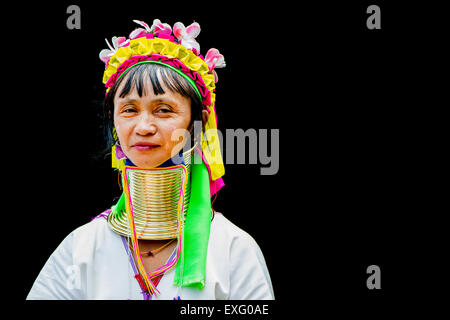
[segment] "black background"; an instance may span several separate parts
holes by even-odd
[[[218,48],[225,57],[228,67],[218,70],[219,80],[216,91],[219,129],[280,129],[280,168],[275,176],[261,176],[260,165],[226,165],[225,185],[215,202],[215,208],[255,238],[264,253],[271,276],[278,310],[287,309],[293,316],[309,309],[318,313],[345,314],[354,312],[363,318],[399,306],[400,313],[418,306],[413,299],[434,293],[441,284],[443,266],[434,252],[443,234],[431,230],[440,224],[434,214],[443,214],[434,201],[444,194],[430,178],[436,178],[432,144],[440,133],[429,133],[442,127],[432,123],[440,117],[432,109],[443,104],[437,100],[441,71],[442,19],[437,17],[442,8],[426,3],[369,1],[351,2],[224,2],[172,4],[152,1],[123,3],[76,1],[61,1],[57,3],[32,3],[4,12],[14,20],[7,30],[8,45],[3,48],[5,66],[13,70],[3,75],[11,86],[7,91],[3,122],[12,125],[4,135],[4,180],[8,190],[4,202],[7,236],[4,240],[13,253],[6,269],[14,272],[13,291],[22,302],[44,263],[58,245],[69,233],[112,205],[118,195],[117,176],[110,167],[110,159],[97,159],[103,141],[98,114],[103,96],[102,77],[104,65],[97,57],[100,50],[106,48],[104,38],[127,36],[136,27],[133,18],[151,23],[155,17],[172,25],[179,20],[187,25],[197,20],[202,29],[198,39],[203,55],[211,47]],[[381,7],[381,30],[368,30],[366,7],[375,3]],[[366,268],[373,263],[381,267],[381,290],[368,290]],[[81,7],[81,30],[68,30],[66,9],[72,3]]]

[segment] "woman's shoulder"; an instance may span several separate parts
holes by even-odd
[[[85,233],[90,234],[98,232],[104,232],[108,229],[107,222],[107,218],[108,214],[102,213],[93,218],[88,222],[84,223],[86,224],[81,225],[74,230],[73,233],[78,234],[83,234]]]
[[[221,233],[225,233],[232,236],[242,237],[249,236],[248,233],[236,225],[232,222],[220,212],[215,211],[214,214],[211,225],[211,230],[215,232]]]
[[[242,243],[247,244],[256,245],[256,242],[252,236],[247,232],[240,227],[235,224],[226,217],[220,212],[215,212],[213,220],[211,224],[211,228],[210,235],[211,240],[221,240],[226,242],[231,245],[235,243]]]
[[[84,224],[75,229],[71,234],[75,242],[80,243],[86,244],[93,243],[97,243],[110,240],[113,237],[119,237],[108,225],[107,219],[108,213],[104,212],[91,219],[91,221]]]

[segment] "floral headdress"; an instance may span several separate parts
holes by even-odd
[[[200,98],[204,108],[209,114],[204,130],[209,140],[205,140],[202,131],[201,144],[201,153],[203,161],[208,169],[210,181],[210,193],[212,197],[224,184],[222,178],[224,174],[224,168],[217,129],[217,121],[215,109],[215,84],[219,79],[214,69],[226,66],[223,55],[215,48],[209,49],[204,57],[200,53],[200,44],[194,39],[200,34],[200,25],[195,22],[186,27],[179,21],[172,27],[156,18],[151,26],[142,21],[132,20],[141,26],[130,33],[129,38],[123,37],[112,37],[112,45],[105,39],[109,49],[105,49],[100,52],[99,57],[105,64],[103,79],[107,93],[117,80],[130,68],[137,64],[148,63],[162,64],[179,73],[193,86]],[[114,146],[112,156],[114,168],[122,169],[125,161],[116,155],[116,147]]]

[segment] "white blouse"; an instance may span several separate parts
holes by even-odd
[[[141,300],[146,297],[135,278],[135,267],[130,259],[123,238],[109,228],[105,218],[97,218],[75,230],[67,236],[49,258],[34,283],[26,299],[48,300],[52,299],[71,300],[88,299],[115,300]],[[153,300],[161,299],[166,300],[180,299],[193,300],[252,300],[275,299],[270,277],[262,252],[253,238],[222,215],[216,212],[211,228],[207,254],[206,277],[205,287],[201,290],[194,288],[173,286],[174,268],[166,272],[156,287],[160,292],[159,297],[151,296]]]

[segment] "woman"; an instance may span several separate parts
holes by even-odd
[[[216,49],[210,49],[204,58],[200,53],[200,48],[195,39],[201,29],[196,22],[187,27],[178,22],[172,28],[156,19],[151,27],[143,22],[134,20],[143,28],[135,29],[128,38],[113,38],[113,45],[101,52],[100,57],[106,64],[103,80],[107,89],[105,100],[106,125],[108,129],[108,137],[112,142],[113,167],[121,171],[123,194],[114,206],[68,235],[47,261],[26,299],[270,299],[274,298],[270,277],[262,254],[254,239],[219,213],[211,209],[211,199],[224,184],[222,178],[224,170],[219,143],[214,105],[217,76],[214,69],[225,65],[223,57]],[[203,129],[196,133],[198,125]]]

